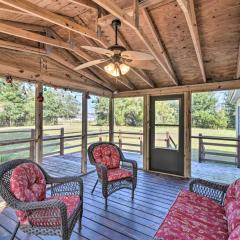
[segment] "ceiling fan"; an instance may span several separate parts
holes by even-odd
[[[153,62],[150,61],[154,59],[150,54],[138,51],[129,51],[124,47],[118,44],[118,30],[121,26],[121,22],[118,18],[112,21],[112,26],[115,31],[115,44],[107,49],[98,47],[88,46],[80,46],[86,50],[92,51],[99,54],[105,55],[107,58],[100,59],[87,62],[76,67],[75,70],[78,70],[103,63],[109,63],[104,66],[104,70],[109,74],[114,77],[118,77],[125,74],[129,72],[130,67],[143,69],[148,70],[154,70],[155,66]]]

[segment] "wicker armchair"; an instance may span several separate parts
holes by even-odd
[[[224,199],[229,185],[213,182],[201,179],[192,179],[189,185],[189,190],[192,192],[198,193],[198,194],[212,199],[218,203],[222,205],[223,205]]]
[[[108,142],[98,142],[100,143],[95,143],[89,146],[88,150],[88,154],[89,158],[91,164],[96,166],[98,178],[93,188],[92,195],[99,181],[102,185],[102,193],[105,199],[105,208],[107,208],[107,202],[110,195],[118,190],[125,188],[132,190],[132,201],[134,198],[134,192],[136,187],[137,181],[137,162],[132,160],[126,160],[122,152],[119,147],[112,143]]]
[[[64,240],[69,240],[73,229],[77,221],[79,222],[79,230],[80,232],[83,207],[83,182],[80,176],[57,178],[49,176],[42,167],[29,160],[13,160],[0,165],[0,194],[9,206],[15,209],[17,213],[22,212],[27,217],[27,224],[19,221],[12,235],[12,239],[14,239],[19,227],[23,232],[38,235],[58,235]],[[41,201],[26,202],[18,200],[11,190],[12,182],[11,178],[16,167],[20,167],[29,163],[34,164],[33,167],[38,166],[46,184],[50,184],[51,196]],[[71,207],[71,215],[69,212],[69,205],[65,203],[66,198],[74,207]],[[77,199],[74,205],[72,200]]]

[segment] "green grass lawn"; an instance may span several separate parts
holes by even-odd
[[[56,126],[44,126],[44,136],[47,137],[47,136],[60,135],[60,128],[64,127],[65,135],[67,136],[81,134],[81,122],[67,122],[69,123],[60,124]],[[28,127],[2,128],[1,127],[0,132],[0,141],[29,138],[32,136],[31,135],[30,131],[23,132],[19,132],[3,133],[1,131],[7,131],[29,129],[33,128],[33,125]],[[21,158],[25,158],[29,157],[29,151],[17,152],[19,153],[3,154],[1,156],[1,151],[4,151],[12,149],[23,148],[30,146],[27,142],[26,144],[20,144],[4,146],[0,146],[0,161],[5,161],[11,159]],[[201,133],[205,136],[235,137],[235,130],[227,129],[206,129],[192,128],[192,135],[195,136]],[[170,128],[172,129],[166,128],[157,129],[157,139],[156,146],[160,146],[164,147],[166,143],[160,140],[165,138],[167,130],[174,140],[177,145],[178,143],[178,137],[177,128]],[[44,154],[59,151],[60,140],[52,140],[44,142]],[[141,135],[130,135],[122,134],[122,142],[126,144],[128,143],[133,144],[140,144]],[[143,131],[143,127],[115,126],[115,131],[132,132],[139,133]],[[208,146],[207,150],[222,152],[235,153],[237,148],[231,147],[226,147]],[[92,132],[101,132],[108,131],[108,126],[97,126],[89,122],[88,129],[89,133]],[[198,139],[192,139],[192,160],[198,160]],[[74,140],[65,140],[65,147],[81,144],[81,139]],[[81,147],[66,149],[64,153],[69,153],[79,151],[81,151]],[[125,146],[124,144],[123,148],[126,149],[140,151],[140,146]],[[89,137],[88,142],[90,143],[95,142],[99,140],[99,136],[92,136],[94,137]],[[218,155],[217,159],[227,161],[234,161],[234,158],[219,157]],[[114,140],[115,142],[119,142],[119,135],[115,133]],[[102,135],[102,141],[108,141],[108,135]],[[51,146],[45,147],[49,144],[56,144],[55,146]],[[211,140],[207,142],[217,142]],[[226,143],[235,143],[233,142],[223,142]],[[222,143],[222,141],[217,141],[218,143]]]

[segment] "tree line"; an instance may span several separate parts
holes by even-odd
[[[11,84],[7,84],[0,80],[0,127],[13,126],[17,126],[34,125],[35,117],[35,90],[34,86],[29,84],[23,83],[15,82]],[[69,119],[77,117],[81,110],[81,105],[75,95],[70,92],[66,92],[63,90],[56,90],[53,88],[48,87],[44,87],[43,95],[44,97],[43,107],[44,119],[45,124],[50,125],[54,125],[58,123],[58,119],[61,118]]]
[[[6,84],[0,80],[0,127],[7,126],[16,126],[33,125],[35,120],[35,90],[34,85],[17,82],[10,84]],[[230,102],[229,91],[224,93],[224,98],[221,105],[219,106],[218,96],[214,92],[196,93],[192,95],[192,126],[199,128],[235,128],[235,105]],[[60,118],[71,119],[78,117],[81,112],[81,100],[77,98],[75,94],[68,91],[58,90],[48,87],[44,87],[43,95],[44,97],[44,120],[46,125],[53,125],[57,124]],[[143,122],[143,98],[138,97],[134,98],[130,98],[116,99],[114,108],[115,110],[115,124],[119,126],[142,126]],[[177,101],[161,101],[156,103],[155,108],[155,117],[157,123],[177,124],[179,115]],[[93,97],[92,102],[96,117],[96,125],[108,125],[109,99],[102,97]]]
[[[235,105],[231,103],[229,95],[231,93],[227,90],[224,94],[224,98],[220,107],[218,101],[218,96],[214,92],[196,93],[192,95],[192,126],[198,128],[210,128],[214,129],[227,128],[235,128]],[[143,122],[143,98],[138,97],[132,98],[116,99],[114,108],[115,112],[115,121],[116,125],[123,126],[142,126]],[[178,123],[178,115],[179,117],[177,102],[175,101],[158,101],[155,106],[155,117],[157,123],[166,123],[171,124]],[[108,123],[108,99],[104,98],[96,98],[94,103],[95,111],[97,114],[97,124],[101,125]]]

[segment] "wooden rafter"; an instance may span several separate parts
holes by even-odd
[[[9,6],[28,13],[34,16],[38,17],[47,21],[65,28],[69,30],[80,34],[86,36],[99,42],[100,42],[100,39],[98,38],[96,33],[88,28],[80,25],[62,16],[47,10],[36,5],[31,3],[30,1],[22,0],[0,0],[0,2],[1,2]]]
[[[87,34],[83,34],[83,32],[78,30],[80,29],[78,28],[87,28],[76,23],[62,16],[61,16],[39,7],[36,5],[32,4],[32,3],[28,4],[28,1],[24,0],[19,1],[17,0],[12,0],[8,1],[4,0],[0,0],[0,2],[3,2],[7,4],[11,7],[16,7],[19,11],[24,11],[32,15],[37,16],[43,19],[51,22],[57,25],[72,31],[79,33],[98,41],[102,45],[107,48],[107,44],[102,40],[98,39],[96,34],[94,33],[95,38],[94,36],[93,38]],[[92,60],[91,59],[85,52],[79,49],[75,49],[75,53],[81,57],[88,61]],[[130,83],[128,79],[124,78],[119,78],[119,82],[121,83],[130,89],[134,89],[134,86]],[[137,77],[140,74],[142,80],[148,81],[149,80],[144,77],[144,75],[138,72]],[[99,67],[102,71],[103,71],[103,69]]]
[[[238,57],[237,62],[237,71],[236,78],[239,79],[240,79],[240,43],[239,45]]]
[[[21,29],[11,26],[9,26],[3,23],[0,23],[0,32],[12,35],[18,37],[46,44],[52,46],[57,47],[75,52],[76,54],[81,56],[82,57],[89,58],[89,55],[85,53],[81,50],[75,47],[72,47],[71,44],[65,42],[60,40],[55,39],[38,34],[34,33]],[[99,79],[97,81],[97,78],[92,76],[93,77],[90,77],[89,73],[87,77],[83,70],[81,74],[98,83],[114,91],[115,89],[111,87],[111,85],[105,83]],[[25,49],[24,47],[23,50]]]
[[[100,95],[110,96],[112,95],[111,91],[107,90],[104,89],[99,87],[87,85],[80,82],[76,82],[75,80],[63,78],[49,74],[45,72],[37,71],[27,67],[23,67],[9,64],[4,61],[0,61],[0,75],[2,75],[11,74],[13,77],[21,79],[26,79],[32,81],[38,81],[46,83],[51,85],[68,88],[75,90],[82,91],[88,91],[95,94]]]
[[[12,26],[24,29],[25,30],[36,32],[44,32],[42,33],[46,32],[46,27],[32,24],[18,22],[6,20],[0,20],[0,23],[2,23]]]
[[[46,51],[45,49],[37,48],[21,44],[17,43],[9,42],[11,41],[0,40],[0,47],[3,48],[14,50],[25,52],[33,54],[44,55],[46,55]]]
[[[141,40],[153,56],[160,66],[161,66],[168,76],[175,86],[176,84],[177,86],[177,82],[173,75],[169,72],[168,68],[166,68],[165,64],[161,58],[159,57],[154,48],[149,40],[145,35],[142,30],[136,27],[134,21],[134,19],[127,14],[119,7],[112,1],[108,0],[92,0],[96,3],[110,13],[121,20],[124,23],[134,30],[137,35]]]
[[[197,57],[201,72],[202,76],[203,82],[206,82],[206,77],[203,60],[202,55],[201,47],[200,42],[198,31],[197,23],[196,18],[194,6],[194,1],[192,0],[177,0],[177,1],[183,12],[185,16],[186,20],[190,33],[193,43],[194,47]]]
[[[111,81],[102,74],[95,70],[95,67],[99,69],[100,71],[105,73],[104,69],[102,67],[98,66],[94,66],[88,69],[95,74],[97,76],[104,81],[106,79],[108,79],[108,83],[112,88],[113,91],[118,90],[109,82]],[[80,49],[78,49],[78,54],[75,54],[75,56],[78,60],[80,56],[81,58],[85,59],[83,60],[90,61],[94,59],[89,55],[88,55]],[[127,79],[123,78],[119,78],[119,82],[125,86],[129,89],[131,90],[135,89],[134,87]],[[51,29],[50,30],[50,31],[53,37],[59,40],[61,40],[61,37],[55,32]],[[82,52],[82,56],[81,54]],[[83,71],[82,69],[81,71]]]
[[[163,46],[163,44],[160,38],[156,28],[155,27],[153,22],[146,8],[142,8],[142,13],[145,20],[156,42],[158,46],[160,52],[169,70],[176,80],[176,78],[175,73],[173,69],[172,65],[166,52]]]
[[[100,74],[92,68],[88,70],[94,74],[88,74],[87,71],[85,70],[80,70],[76,71],[79,72],[84,75],[85,74],[92,76],[92,80],[114,91],[116,90],[116,87],[109,82],[104,81],[105,78]],[[79,60],[79,56],[80,57],[90,62],[91,56],[85,53],[80,49],[78,47],[78,54],[76,53],[74,54],[74,51],[70,51],[69,53],[67,48],[68,58],[70,53],[72,55],[77,59]],[[48,33],[49,37],[54,37],[52,38],[62,41],[64,40],[54,31],[50,28],[49,28],[47,32],[47,35]],[[74,66],[74,70],[75,68],[77,66]],[[129,89],[131,89],[130,87]],[[98,77],[95,77],[96,76]]]
[[[114,95],[115,98],[130,97],[136,97],[149,95],[154,96],[167,95],[171,94],[171,95],[184,93],[185,92],[202,92],[206,91],[223,90],[237,89],[240,88],[240,80],[226,80],[226,81],[210,83],[206,83],[190,85],[180,86],[166,87],[150,89],[139,90],[131,91],[120,92],[115,94]]]
[[[91,8],[97,10],[98,8],[98,7],[95,3],[90,0],[68,0],[71,2],[81,6]]]

